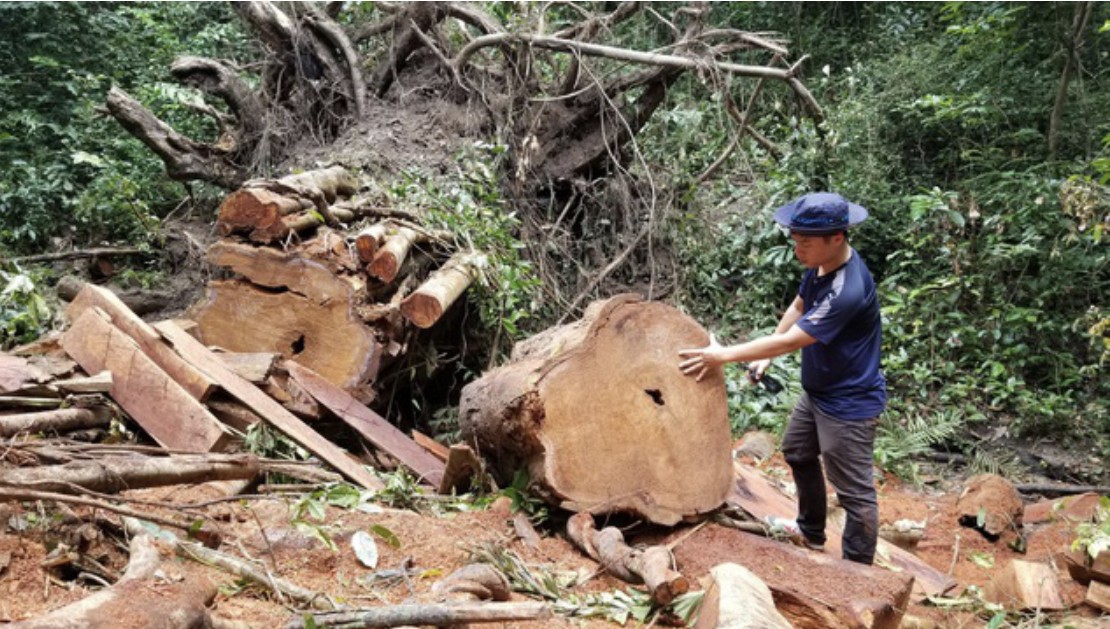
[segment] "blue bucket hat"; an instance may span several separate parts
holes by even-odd
[[[836,193],[817,192],[807,194],[777,209],[774,214],[774,220],[793,233],[819,235],[835,233],[845,230],[864,221],[868,216],[867,210],[861,206],[849,202]]]

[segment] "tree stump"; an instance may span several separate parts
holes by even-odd
[[[516,346],[511,362],[463,388],[459,418],[464,437],[491,463],[491,472],[506,483],[517,469],[526,469],[535,491],[562,508],[593,513],[630,512],[658,524],[673,525],[685,517],[713,510],[723,502],[731,486],[730,436],[724,380],[719,368],[698,383],[678,370],[678,350],[708,344],[708,334],[698,323],[667,304],[642,301],[636,296],[621,296],[592,304],[581,321],[544,332]]]

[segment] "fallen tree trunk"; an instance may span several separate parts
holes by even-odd
[[[449,626],[467,623],[485,623],[532,620],[543,620],[552,617],[551,607],[541,602],[497,602],[493,603],[453,603],[399,605],[390,607],[350,610],[339,612],[311,615],[312,625],[307,624],[303,617],[285,624],[286,629],[303,629],[307,626],[324,627],[364,627],[371,628],[432,625],[437,626]]]
[[[101,590],[79,601],[34,619],[7,625],[14,629],[70,629],[128,627],[159,627],[169,629],[187,629],[212,626],[207,607],[213,600],[217,591],[215,584],[195,571],[182,569],[181,565],[166,557],[149,535],[138,535],[131,540],[130,559],[125,573],[112,587]],[[177,579],[166,578],[168,574],[184,575]]]
[[[0,416],[0,437],[9,437],[22,433],[59,432],[102,426],[107,426],[110,422],[110,417],[105,413],[97,413],[90,409],[78,408],[71,408],[48,411]]]
[[[168,457],[143,457],[109,456],[90,461],[74,461],[61,465],[0,469],[0,485],[32,487],[40,490],[69,493],[82,489],[103,493],[116,493],[128,489],[197,483],[215,480],[242,480],[255,478],[261,470],[258,458],[250,455],[216,455],[208,456],[177,455]]]
[[[498,480],[507,484],[516,469],[526,468],[536,492],[566,509],[596,513],[629,511],[656,523],[671,525],[685,517],[717,509],[728,494],[731,484],[730,433],[722,371],[716,369],[700,382],[682,375],[677,366],[679,349],[706,346],[709,336],[695,321],[668,305],[622,296],[591,305],[582,321],[550,330],[516,346],[511,362],[463,388],[459,420],[464,438],[492,462],[491,468]]]
[[[677,597],[689,591],[690,584],[688,579],[671,568],[672,560],[670,552],[663,546],[651,546],[643,549],[630,547],[625,543],[623,535],[618,528],[612,527],[596,530],[592,514],[578,513],[569,519],[567,525],[567,536],[585,553],[604,567],[610,574],[627,582],[635,584],[643,583],[647,588],[653,600],[660,605],[668,605]]]

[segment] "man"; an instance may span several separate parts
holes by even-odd
[[[877,495],[873,477],[873,449],[877,419],[886,405],[885,382],[880,370],[881,322],[874,281],[862,259],[848,243],[847,230],[867,218],[867,210],[833,193],[810,193],[776,210],[774,219],[789,230],[797,259],[807,268],[793,304],[784,313],[773,334],[745,343],[724,347],[711,338],[709,347],[680,351],[682,373],[701,379],[708,370],[729,362],[747,362],[752,380],[761,378],[772,358],[802,349],[802,394],[791,414],[782,447],[786,462],[791,466],[797,488],[799,508],[797,526],[810,548],[824,549],[826,510],[825,472],[847,514],[842,543],[844,558],[866,564],[873,563],[878,529]]]

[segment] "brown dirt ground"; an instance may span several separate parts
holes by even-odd
[[[264,560],[273,573],[308,589],[325,592],[337,601],[357,606],[373,606],[428,599],[431,585],[468,561],[468,549],[487,543],[511,548],[530,565],[591,575],[598,567],[575,549],[561,536],[545,533],[538,548],[528,548],[514,533],[511,514],[505,506],[441,517],[390,508],[379,514],[329,508],[325,525],[339,552],[295,530],[289,523],[293,498],[226,502],[204,509],[218,524],[226,552]],[[1057,520],[1026,526],[1027,552],[1021,555],[1007,546],[1014,533],[993,543],[957,523],[956,488],[946,493],[914,491],[888,479],[881,487],[880,508],[883,523],[902,519],[927,520],[927,534],[915,553],[933,567],[952,574],[962,587],[987,585],[991,572],[968,559],[974,553],[990,554],[999,568],[1012,559],[1049,562],[1071,542],[1074,524]],[[58,569],[48,571],[40,566],[49,546],[71,534],[73,524],[38,525],[17,535],[8,525],[0,535],[0,623],[33,617],[75,601],[92,592],[93,583],[80,584]],[[260,627],[282,626],[294,612],[268,592],[251,588],[219,594],[213,606],[215,615]],[[407,557],[420,571],[408,580],[370,586],[364,580],[372,571],[359,564],[350,546],[350,535],[375,525],[385,526],[401,540],[399,549],[379,541],[379,570],[399,567]],[[694,580],[702,578],[713,565],[731,557],[721,528],[711,524],[685,537],[676,552],[685,575]],[[945,627],[982,627],[985,621],[969,613],[952,612],[915,602],[907,613]],[[200,502],[219,495],[210,485],[136,491],[131,494],[155,501]],[[1086,589],[1071,580],[1063,566],[1055,563],[1066,601],[1077,606],[1071,613],[1077,622],[1100,623],[1091,609],[1079,604]],[[114,543],[101,539],[91,542],[89,554],[117,572],[124,569],[127,555]],[[546,621],[494,624],[501,627],[612,627],[608,621],[558,618]],[[602,573],[577,588],[576,592],[609,591],[626,586]],[[233,586],[233,576],[205,567],[206,574],[221,586]],[[12,505],[0,505],[0,527],[21,515]],[[854,592],[852,583],[831,580],[827,587]],[[773,460],[768,467],[786,473],[781,461]],[[90,512],[74,508],[75,513],[88,519]],[[742,561],[759,561],[756,552]],[[657,531],[646,533],[644,539],[659,535]],[[513,600],[529,600],[516,593]],[[40,512],[39,521],[51,521]],[[682,537],[678,530],[670,538]]]

